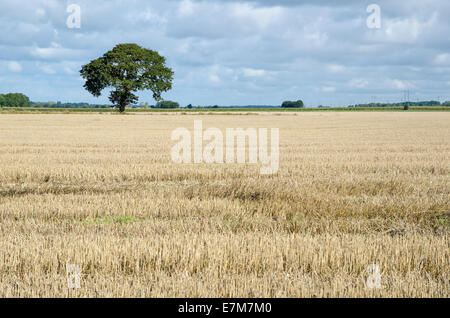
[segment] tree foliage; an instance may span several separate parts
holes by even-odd
[[[441,106],[441,103],[438,101],[420,101],[414,102],[408,101],[410,102],[390,103],[378,103],[360,104],[352,105],[352,107],[397,107],[412,106],[416,107],[423,106]],[[443,107],[446,104],[442,104]]]
[[[304,106],[304,104],[302,100],[297,100],[299,101],[287,101],[283,102],[281,107],[286,108],[303,108]]]
[[[159,101],[155,106],[155,108],[164,108],[169,109],[178,108],[180,107],[179,103],[166,100],[168,101]]]
[[[0,106],[22,107],[25,107],[30,106],[30,102],[29,98],[25,95],[20,93],[10,93],[6,94],[0,94]]]
[[[162,101],[161,93],[172,89],[173,71],[169,68],[165,66],[166,59],[158,53],[154,51],[140,47],[136,44],[119,44],[101,57],[83,66],[80,72],[85,81],[84,87],[93,95],[98,97],[105,88],[110,87],[115,88],[110,93],[109,100],[120,109],[120,113],[124,111],[126,106],[138,102],[138,97],[133,93],[140,90],[152,90],[155,101]]]

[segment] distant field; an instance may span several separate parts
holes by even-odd
[[[110,114],[19,114],[0,114],[0,297],[282,297],[450,297],[450,113],[419,112],[332,112],[322,108],[320,112],[234,116],[198,116],[165,115],[117,116]],[[202,119],[205,128],[258,127],[280,129],[280,169],[277,175],[261,176],[257,165],[185,165],[171,163],[170,155],[172,130],[178,127],[193,128],[193,119]],[[81,289],[71,290],[67,288],[66,264],[78,264],[82,271]],[[368,267],[373,264],[380,266],[381,289],[367,289]]]
[[[305,108],[301,109],[289,108],[212,108],[188,109],[184,108],[172,109],[136,109],[130,108],[125,111],[129,113],[177,113],[182,112],[186,114],[226,112],[240,113],[245,112],[286,112],[290,113],[295,112],[375,112],[386,111],[384,112],[403,111],[403,107],[359,107],[355,108],[341,107],[335,107],[333,108]],[[36,113],[34,112],[51,113],[104,113],[117,112],[117,110],[113,108],[49,108],[27,107],[0,107],[0,113]],[[409,110],[410,112],[425,111],[450,111],[450,107],[440,106],[427,106],[415,107],[411,106]]]

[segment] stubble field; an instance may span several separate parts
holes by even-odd
[[[184,115],[44,114],[0,114],[0,297],[338,297],[450,297],[450,113],[336,113],[321,113],[228,115]],[[170,160],[171,132],[178,127],[193,129],[194,119],[202,119],[204,128],[280,128],[280,170],[275,176],[260,175],[258,165],[222,164],[175,164]],[[81,289],[68,289],[66,264],[77,264],[81,270]],[[380,288],[369,288],[367,280],[372,273],[366,271],[372,265],[380,269]]]

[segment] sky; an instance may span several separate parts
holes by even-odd
[[[167,58],[167,65],[175,71],[173,90],[163,94],[164,99],[177,101],[182,105],[280,105],[283,101],[302,99],[307,106],[329,105],[336,106],[370,102],[402,102],[406,91],[410,91],[410,100],[450,100],[450,0],[375,0],[369,1],[347,0],[257,0],[253,1],[235,0],[45,0],[0,0],[0,93],[19,92],[26,94],[33,101],[47,101],[109,103],[107,90],[98,98],[92,96],[83,87],[84,82],[79,73],[81,66],[102,55],[120,43],[135,43],[158,52]],[[155,103],[150,92],[139,92],[140,102]],[[80,20],[72,9],[71,3],[80,7]]]

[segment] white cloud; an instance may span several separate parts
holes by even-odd
[[[18,62],[14,61],[10,61],[9,63],[8,61],[8,69],[12,72],[17,72],[17,73],[22,71],[22,65]]]
[[[441,54],[437,55],[434,61],[435,64],[441,65],[450,64],[450,54],[446,53]]]
[[[74,71],[74,70],[67,66],[66,65],[63,69],[65,73],[69,75],[74,75],[79,73]]]
[[[450,0],[411,0],[407,3],[379,0],[382,11],[382,28],[378,30],[367,30],[365,8],[352,6],[356,0],[327,1],[223,0],[176,0],[132,0],[133,5],[126,1],[114,0],[82,1],[82,28],[77,31],[66,27],[66,3],[59,0],[33,0],[23,6],[17,1],[0,1],[0,12],[9,12],[0,22],[0,65],[4,71],[12,72],[9,61],[19,62],[20,67],[12,66],[15,70],[24,69],[9,76],[8,89],[36,92],[37,82],[29,69],[33,66],[41,80],[39,85],[48,97],[55,100],[67,98],[63,93],[69,90],[82,101],[108,102],[108,93],[103,94],[99,99],[90,96],[76,78],[82,65],[101,55],[119,43],[132,42],[159,52],[166,57],[168,65],[174,70],[176,81],[173,89],[165,97],[187,104],[278,104],[292,96],[297,96],[309,104],[329,104],[335,101],[370,101],[371,96],[392,101],[401,99],[400,91],[408,88],[435,95],[448,96],[448,69],[450,65],[450,48],[448,38],[450,22],[445,13],[450,11]],[[152,95],[147,91],[138,95],[145,100],[151,100]],[[13,86],[12,77],[19,84]]]
[[[438,19],[438,15],[436,11],[434,11],[429,15],[422,17],[415,15],[408,17],[385,19],[383,21],[383,32],[378,33],[378,40],[397,43],[405,43],[412,44],[416,43],[434,28],[436,28],[436,24],[440,23]]]
[[[401,90],[407,89],[412,87],[410,84],[404,81],[396,79],[392,79],[394,80],[389,80],[387,83],[387,87],[392,88],[398,89]]]
[[[387,36],[387,40],[403,43],[414,43],[418,38],[422,28],[420,23],[414,19],[406,19],[402,20],[386,21],[385,35]]]
[[[190,0],[183,0],[180,4],[178,10],[178,16],[181,17],[189,17],[193,15],[195,11],[194,5],[196,5]]]
[[[243,75],[246,77],[263,77],[267,75],[267,73],[265,70],[261,69],[244,68],[243,71]]]
[[[337,73],[344,72],[346,69],[346,67],[342,65],[332,64],[333,65],[328,65],[327,68],[329,72],[333,73]]]
[[[139,21],[139,23],[144,23],[148,25],[153,25],[160,28],[164,27],[167,23],[168,22],[167,17],[164,16],[155,11],[148,8],[138,14],[137,16],[133,14],[126,18],[132,21]]]
[[[209,81],[213,83],[214,84],[218,84],[222,81],[221,80],[219,76],[215,74],[211,74],[209,77]]]
[[[61,60],[66,60],[70,61],[75,60],[79,60],[85,54],[80,50],[64,47],[60,44],[52,41],[49,47],[40,47],[35,45],[28,49],[31,56],[37,59],[50,60],[54,61]]]
[[[282,17],[285,12],[284,8],[276,6],[266,7],[255,7],[254,4],[244,3],[233,3],[229,9],[232,17],[236,18],[240,21],[250,21],[260,29],[266,28],[270,25],[277,22]]]
[[[322,87],[322,91],[325,92],[329,93],[330,92],[334,92],[336,91],[336,87],[330,86],[325,86],[327,87]]]
[[[53,58],[62,50],[63,50],[60,45],[54,42],[52,42],[50,47],[44,48],[38,47],[36,46],[31,49],[31,55],[36,57],[43,58]]]
[[[306,27],[305,29],[305,39],[312,44],[318,46],[325,46],[328,40],[328,34],[317,30],[308,30]]]
[[[349,86],[355,88],[365,88],[370,83],[367,80],[363,79],[353,79],[349,81]]]
[[[182,43],[178,48],[178,52],[183,53],[181,54],[185,54],[189,52],[189,44],[187,43]]]
[[[37,18],[41,18],[45,17],[46,13],[46,12],[43,8],[39,8],[35,10],[35,14]]]
[[[52,66],[48,65],[43,65],[38,68],[44,73],[47,74],[52,75],[57,73],[56,71]]]

